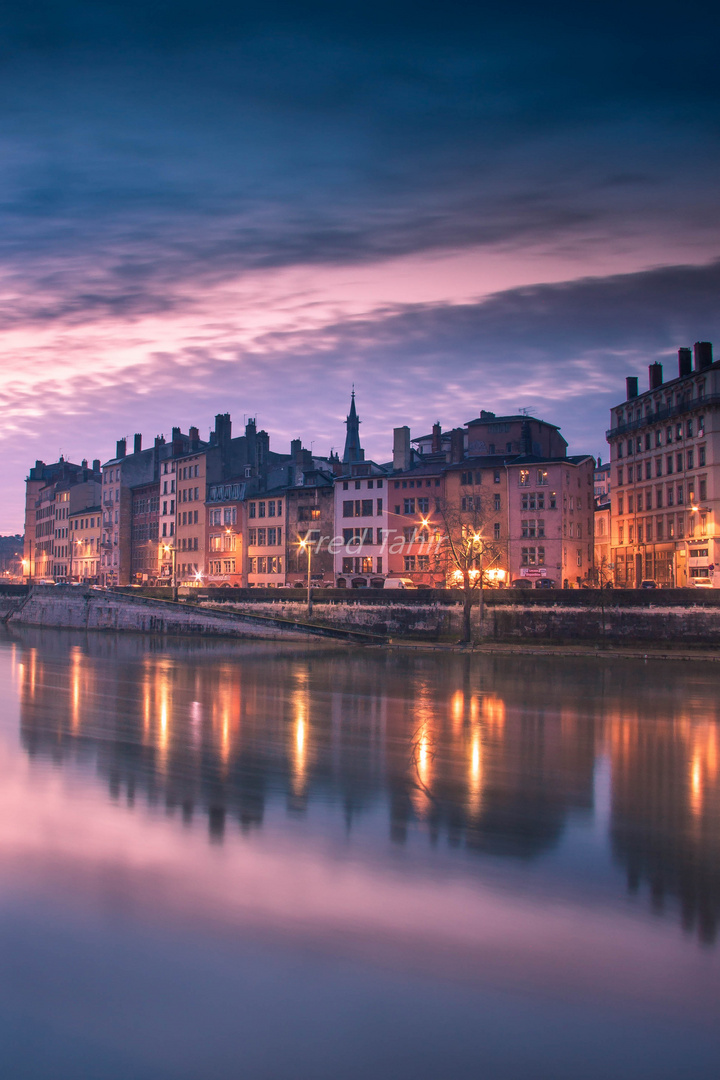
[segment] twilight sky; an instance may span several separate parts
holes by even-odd
[[[280,452],[297,436],[321,454],[342,445],[350,388],[354,381],[366,450],[381,461],[390,455],[393,426],[406,422],[420,436],[438,419],[449,428],[488,408],[498,412],[525,408],[561,426],[572,452],[604,453],[609,405],[623,397],[624,377],[660,358],[675,375],[677,348],[700,339],[720,341],[719,93],[716,66],[718,18],[683,4],[498,4],[246,3],[215,0],[37,0],[0,7],[0,396],[5,443],[0,532],[22,530],[23,478],[35,459],[111,457],[116,438],[142,430],[145,439],[196,423],[205,437],[216,411],[231,411],[237,430],[254,414]]]

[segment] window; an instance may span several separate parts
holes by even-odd
[[[500,495],[495,494],[494,499],[494,509],[497,513],[501,508],[501,502]]]
[[[417,558],[417,563],[419,571],[429,571],[430,567],[430,560],[428,555],[418,555]]]
[[[658,457],[655,462],[656,466],[656,476],[658,477],[662,476],[662,458]]]
[[[676,500],[678,505],[682,505],[684,502],[684,490],[683,485],[678,485],[676,494],[677,498]]]
[[[674,463],[672,454],[666,456],[666,473],[669,475],[673,473],[673,465]]]
[[[249,504],[249,518],[254,519],[256,516],[256,505],[254,502]]]
[[[666,505],[669,507],[674,505],[674,488],[669,484],[666,491]]]
[[[383,542],[383,531],[380,527],[376,531],[376,538],[377,536],[376,542],[378,546],[382,546]]]
[[[521,520],[522,536],[524,538],[536,538],[536,521],[532,519]]]
[[[421,497],[417,499],[418,512],[423,515],[427,515],[429,512],[429,499],[426,497]]]
[[[531,481],[530,478],[530,469],[519,469],[519,479],[518,481],[520,486],[529,486]]]
[[[706,449],[704,445],[698,448],[698,466],[703,468],[706,464]]]
[[[676,455],[676,472],[683,472],[683,456],[681,452]]]
[[[666,430],[666,443],[671,444],[673,440],[672,431],[672,427],[668,427]],[[671,406],[671,402],[670,404],[669,408]]]
[[[583,556],[581,548],[577,548],[577,557],[576,561],[578,567],[582,567],[583,563]]]
[[[250,528],[248,531],[248,546],[255,546],[257,542],[257,530],[254,528]]]
[[[656,430],[655,435],[655,446],[657,447],[661,446],[662,442],[662,435],[660,430]]]
[[[493,476],[493,481],[496,485],[500,483],[500,472],[499,470],[495,470]],[[436,485],[439,485],[439,481],[436,481]]]
[[[373,516],[373,499],[366,499],[361,501],[361,512],[360,516]]]
[[[262,501],[258,503],[258,517],[263,519],[266,515],[266,502]]]
[[[658,541],[663,540],[664,528],[664,522],[662,517],[656,517],[656,537]]]
[[[618,528],[619,544],[624,544],[624,527],[623,523],[620,523]]]
[[[352,557],[346,557],[342,559],[342,572],[345,574],[353,574],[354,561]]]
[[[557,499],[556,492],[551,492],[549,499],[549,509],[557,509]]]
[[[348,481],[344,481],[343,484],[343,490],[347,491],[349,486]]]
[[[624,512],[624,497],[622,494],[617,496],[617,511],[621,516]]]
[[[501,537],[501,527],[499,522],[495,522],[493,528],[493,538],[495,541],[499,541]]]
[[[275,517],[275,501],[271,499],[268,503],[268,517]]]
[[[523,493],[522,498],[522,510],[526,511],[529,510],[534,510],[537,508],[536,501],[536,492],[531,492],[529,493]]]
[[[461,485],[467,486],[472,485],[473,481],[473,476],[472,472],[461,472]]]
[[[360,490],[361,488],[361,482],[360,480],[356,480],[354,484],[356,490]]]
[[[694,449],[687,449],[686,455],[687,469],[690,470],[694,468]]]
[[[622,459],[623,457],[623,444],[624,443],[620,442],[617,445],[617,455],[618,459]]]
[[[647,459],[645,463],[645,479],[647,480],[651,479],[652,471],[652,463],[650,459]]]
[[[415,498],[405,498],[404,501],[404,514],[415,514]]]
[[[404,567],[405,571],[415,571],[416,567],[416,557],[413,555],[405,555],[404,558]]]
[[[622,487],[623,483],[623,468],[618,466],[617,471],[617,485]]]
[[[644,448],[647,450],[651,449],[651,436],[650,432],[646,432],[645,437]]]
[[[694,432],[693,429],[693,420],[692,418],[687,421],[686,428],[687,437],[689,438],[693,437]]]
[[[548,481],[548,474],[546,469],[537,469],[537,482],[538,486],[542,486],[547,485]]]
[[[660,487],[656,487],[656,508],[661,508],[663,504],[663,489]]]

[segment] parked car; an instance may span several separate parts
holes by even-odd
[[[709,578],[691,578],[688,582],[688,587],[695,588],[713,588],[713,579],[708,577]]]
[[[556,587],[556,583],[554,579],[544,578],[539,578],[535,583],[535,589],[553,589]]]
[[[655,580],[651,579],[645,579],[641,581],[639,588],[644,589],[655,589],[660,587]]]
[[[533,589],[533,583],[531,579],[525,578],[520,578],[512,581],[512,588],[519,589]]]
[[[389,577],[384,579],[383,589],[416,589],[417,585],[410,578],[391,578]]]

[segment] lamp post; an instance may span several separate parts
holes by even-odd
[[[307,551],[308,561],[307,586],[307,613],[309,618],[312,614],[311,574],[311,550],[310,535],[309,531],[305,538],[299,540],[299,546]]]
[[[176,566],[176,547],[169,545],[163,545],[164,551],[171,554],[172,565],[172,574],[171,581],[173,592],[173,600],[177,601],[178,598],[177,593]]]

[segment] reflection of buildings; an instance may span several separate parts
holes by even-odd
[[[530,859],[557,845],[570,815],[592,811],[596,754],[606,754],[612,765],[611,836],[614,856],[626,867],[631,888],[647,881],[657,900],[673,896],[681,900],[686,925],[696,923],[707,940],[714,934],[720,894],[718,840],[711,828],[718,818],[718,736],[713,688],[695,687],[691,710],[686,703],[686,672],[668,673],[656,700],[646,669],[628,662],[610,669],[593,660],[548,662],[543,658],[513,658],[443,657],[371,653],[325,653],[266,645],[239,648],[236,642],[177,643],[154,652],[152,640],[22,631],[19,669],[22,741],[29,754],[96,764],[114,798],[144,799],[188,820],[198,812],[206,816],[211,837],[218,840],[234,820],[245,830],[262,824],[268,800],[283,804],[295,816],[314,803],[341,817],[347,832],[368,812],[388,811],[391,840],[404,844],[413,831],[481,855]],[[632,704],[641,691],[644,713]]]
[[[612,755],[613,795],[612,841],[615,858],[626,868],[629,889],[634,892],[646,885],[654,908],[661,911],[669,899],[679,901],[684,926],[706,941],[714,941],[720,916],[720,799],[719,767],[720,741],[715,708],[707,719],[703,708],[695,720],[689,707],[680,702],[671,717],[655,719],[650,738],[646,726],[638,722],[638,717],[628,713],[611,723],[610,742]]]

